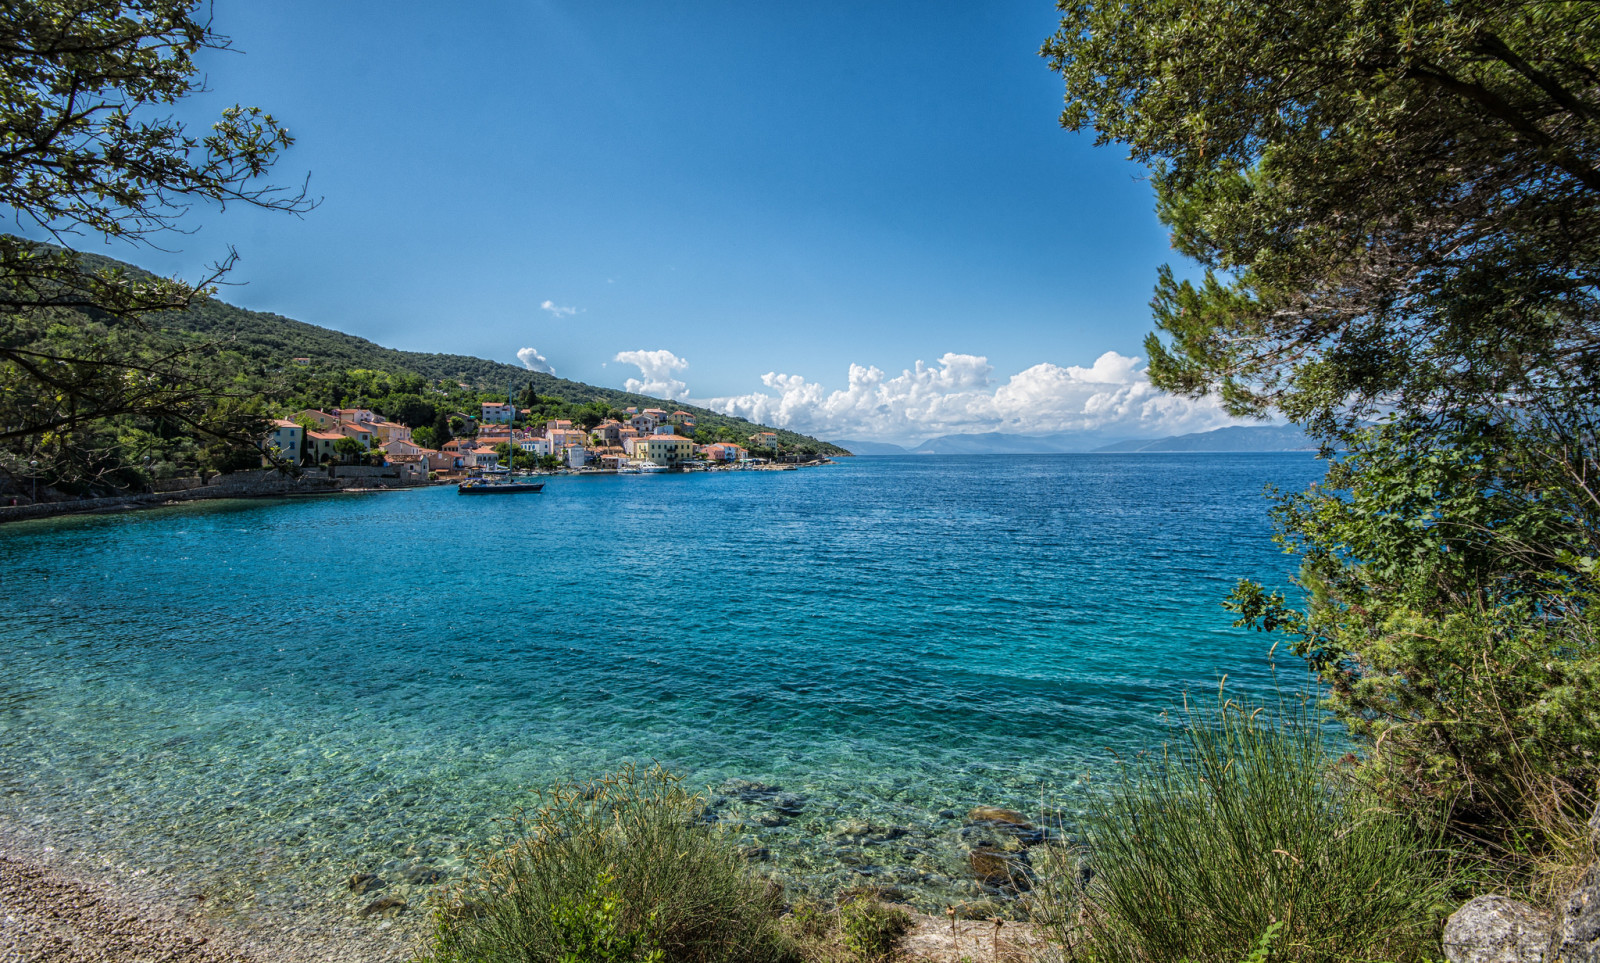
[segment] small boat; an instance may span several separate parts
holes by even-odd
[[[476,476],[468,479],[458,485],[458,494],[469,495],[497,495],[535,493],[540,492],[545,485],[541,482],[537,483],[505,476]]]
[[[517,478],[515,474],[516,444],[508,444],[508,464],[504,467],[478,468],[469,478],[458,485],[458,495],[504,495],[538,493],[545,487],[543,483]]]

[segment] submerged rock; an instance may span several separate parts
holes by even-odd
[[[445,877],[445,873],[435,867],[417,863],[410,863],[400,868],[400,875],[409,883],[420,885],[428,885],[442,881]]]
[[[1553,922],[1552,914],[1516,900],[1497,895],[1477,896],[1459,908],[1447,920],[1443,936],[1443,948],[1450,963],[1545,963],[1551,940]]]
[[[389,896],[380,898],[370,903],[357,914],[363,918],[378,916],[386,918],[393,918],[406,909],[408,905],[406,899],[396,896]]]
[[[980,806],[972,808],[967,815],[967,819],[972,822],[985,822],[1027,830],[1031,830],[1035,827],[1026,816],[1018,811],[996,807]]]
[[[347,881],[347,885],[350,891],[355,894],[360,894],[384,888],[386,884],[384,880],[375,874],[367,873],[357,873],[350,876]]]

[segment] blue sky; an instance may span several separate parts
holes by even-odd
[[[549,367],[562,376],[603,385],[643,387],[837,438],[911,440],[948,432],[1091,430],[1118,435],[1163,434],[1225,423],[1212,406],[1160,398],[1141,381],[1140,350],[1156,266],[1174,259],[1139,166],[1057,126],[1063,88],[1035,51],[1055,27],[1050,2],[879,4],[409,3],[216,0],[215,23],[243,52],[209,55],[204,62],[213,92],[182,106],[182,115],[204,123],[233,101],[270,109],[298,138],[276,172],[281,181],[309,177],[322,206],[300,219],[236,208],[194,218],[201,231],[165,241],[171,252],[108,250],[157,270],[191,276],[232,244],[243,258],[223,299],[415,350],[458,352]]]

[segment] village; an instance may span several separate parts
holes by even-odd
[[[568,420],[548,420],[541,426],[526,424],[531,411],[506,402],[482,402],[477,415],[457,411],[451,418],[464,427],[462,434],[432,449],[416,443],[412,429],[364,408],[304,409],[287,418],[275,418],[264,442],[263,465],[298,468],[380,464],[395,470],[403,482],[422,483],[478,472],[510,469],[624,474],[717,469],[792,469],[794,464],[777,464],[779,437],[770,431],[751,434],[748,447],[728,442],[700,444],[694,440],[696,422],[692,413],[654,408],[624,408],[625,421],[609,417],[586,429]]]

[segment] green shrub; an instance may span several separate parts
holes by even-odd
[[[430,959],[436,963],[695,963],[788,963],[795,953],[778,926],[779,893],[751,873],[731,843],[704,823],[702,800],[685,792],[679,779],[658,767],[643,772],[630,768],[586,786],[559,786],[541,794],[541,806],[514,819],[501,847],[481,861],[467,880],[448,894],[436,917]]]
[[[1586,410],[1511,413],[1453,423],[1400,420],[1356,433],[1322,485],[1281,499],[1274,512],[1281,545],[1301,557],[1306,604],[1292,608],[1282,594],[1242,582],[1229,602],[1244,624],[1288,635],[1291,648],[1320,674],[1330,711],[1363,745],[1362,776],[1396,805],[1416,812],[1446,811],[1452,838],[1509,873],[1504,881],[1540,899],[1564,890],[1596,858],[1586,827],[1600,775],[1600,597],[1600,505],[1592,481],[1600,472],[1600,420]]]
[[[869,963],[880,963],[894,958],[912,924],[911,916],[904,910],[872,899],[860,899],[843,904],[840,910],[841,924],[845,946],[856,959]]]
[[[1275,715],[1228,701],[1211,718],[1191,713],[1181,738],[1167,752],[1127,766],[1117,787],[1093,805],[1084,825],[1086,855],[1055,847],[1036,862],[1041,878],[1034,894],[1037,920],[1070,955],[1114,963],[1229,963],[1269,953],[1273,960],[1423,960],[1437,955],[1440,923],[1448,908],[1451,868],[1438,847],[1438,836],[1412,819],[1379,806],[1372,795],[1330,772],[1318,721],[1299,712]]]

